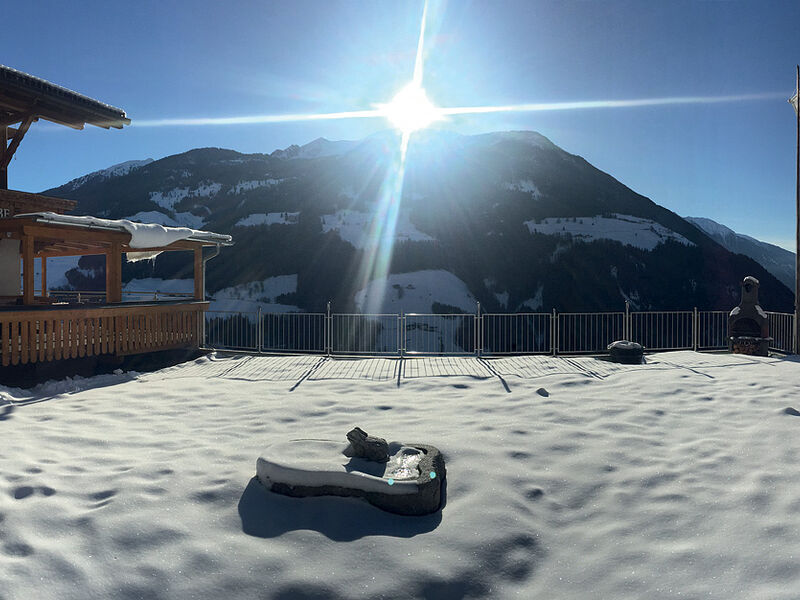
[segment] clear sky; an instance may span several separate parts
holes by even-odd
[[[763,95],[759,100],[458,116],[436,126],[467,134],[506,129],[537,130],[568,151],[578,154],[638,192],[681,215],[707,216],[744,233],[794,249],[795,119],[787,99],[795,90],[795,66],[800,60],[800,1],[770,2],[571,2],[430,0],[423,84],[430,99],[440,107],[658,98]],[[389,126],[381,119],[235,125],[136,126],[153,120],[361,110],[388,100],[412,78],[423,1],[238,1],[184,0],[127,2],[84,0],[79,3],[34,0],[4,5],[0,62],[125,109],[134,122],[130,129],[108,131],[92,127],[80,132],[39,122],[31,128],[9,169],[9,186],[15,189],[38,192],[89,172],[131,159],[158,158],[197,147],[217,146],[245,152],[266,152],[315,139],[357,139]]]

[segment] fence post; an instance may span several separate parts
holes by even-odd
[[[629,303],[626,299],[625,304],[625,318],[623,335],[625,340],[633,341],[631,337],[631,317],[629,307]]]
[[[327,357],[332,354],[332,326],[331,307],[331,303],[329,300],[327,304],[324,331],[324,345]]]
[[[262,312],[262,308],[259,304],[258,310],[256,331],[257,341],[256,347],[259,354],[263,352],[263,327]]]
[[[558,337],[559,333],[558,328],[558,318],[555,307],[552,309],[551,326],[551,341],[552,355],[556,356],[558,352]]]
[[[399,355],[402,359],[405,353],[406,335],[406,320],[405,316],[404,309],[402,309],[398,317],[399,318],[398,335],[398,347]]]
[[[693,351],[697,352],[699,344],[699,316],[697,307],[695,306],[693,310]]]
[[[474,334],[475,344],[475,351],[477,356],[480,357],[482,352],[481,329],[482,331],[481,322],[481,309],[480,302],[477,302],[477,310],[475,320],[475,330]]]

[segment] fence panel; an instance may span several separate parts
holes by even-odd
[[[326,317],[325,313],[264,313],[261,319],[260,350],[272,352],[282,352],[325,353],[327,340],[325,335]]]
[[[651,350],[697,349],[702,350],[728,349],[728,311],[661,311],[645,312],[577,313],[455,314],[365,314],[273,313],[260,315],[255,312],[209,311],[205,314],[205,345],[212,348],[257,351],[381,355],[415,354],[440,355],[568,353],[605,353],[608,344],[617,339],[631,339]],[[773,343],[769,349],[789,353],[793,350],[793,314],[769,312],[768,317]]]
[[[404,352],[410,354],[445,355],[467,355],[476,353],[476,316],[471,314],[404,314],[402,339]]]
[[[773,339],[769,349],[789,353],[793,352],[794,322],[794,315],[790,313],[783,313],[767,312],[769,323],[769,327],[770,335]]]
[[[728,317],[729,313],[725,311],[698,311],[698,319],[697,346],[699,350],[724,349],[728,348]]]
[[[527,354],[548,353],[552,352],[552,315],[548,313],[501,313],[481,315],[481,354]]]
[[[258,313],[254,312],[216,311],[207,311],[205,315],[205,345],[210,348],[238,350],[258,350]]]
[[[625,312],[612,312],[610,313],[564,313],[558,314],[557,330],[557,351],[564,353],[601,353],[606,352],[608,344],[616,340],[625,339]]]
[[[630,312],[630,340],[642,344],[646,350],[667,350],[692,349],[694,341],[694,332],[693,323],[695,314],[691,311],[652,311],[648,312]]]
[[[401,345],[400,333],[401,327],[401,319],[399,314],[337,314],[331,315],[330,334],[330,344],[331,352],[335,354],[369,354],[374,355],[399,354]]]

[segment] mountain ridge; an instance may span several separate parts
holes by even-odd
[[[724,225],[705,217],[685,217],[686,220],[702,229],[709,236],[731,252],[748,256],[757,262],[783,283],[788,289],[793,290],[795,283],[796,269],[794,253],[778,246],[746,235],[738,233]]]
[[[357,294],[368,284],[368,266],[380,241],[392,243],[393,252],[384,257],[389,274],[444,270],[453,274],[486,310],[501,311],[521,306],[563,310],[617,310],[627,299],[635,309],[730,308],[738,304],[739,284],[746,274],[762,279],[762,299],[767,309],[788,310],[792,304],[792,292],[750,258],[731,253],[696,226],[601,171],[579,156],[570,154],[537,132],[496,132],[472,136],[426,130],[409,146],[402,195],[396,190],[399,138],[387,131],[344,145],[321,138],[290,152],[243,154],[230,149],[202,148],[156,160],[118,176],[88,180],[78,187],[61,186],[46,193],[78,200],[77,213],[117,219],[157,211],[179,223],[184,219],[201,219],[204,228],[233,235],[236,244],[209,263],[208,282],[210,292],[296,274],[297,288],[280,299],[281,305],[320,311],[330,299],[341,310],[355,310]],[[152,266],[125,265],[125,280],[149,277],[185,277],[190,272],[177,257],[165,252]],[[602,234],[602,227],[618,228],[614,236]],[[437,302],[435,289],[430,291],[431,307]],[[374,215],[395,215],[394,221]],[[385,296],[400,292],[390,287]]]

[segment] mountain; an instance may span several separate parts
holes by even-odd
[[[267,154],[246,154],[219,148],[201,148],[140,165],[124,173],[82,178],[45,193],[78,200],[77,213],[113,218],[139,218],[232,234],[236,244],[208,263],[207,287],[219,306],[321,311],[330,299],[335,310],[471,311],[478,301],[487,312],[620,310],[628,300],[633,310],[701,308],[727,310],[739,303],[739,284],[746,274],[760,279],[762,305],[771,310],[792,310],[793,294],[754,260],[727,250],[701,230],[533,131],[500,132],[469,136],[437,131],[415,133],[402,166],[398,135],[386,131],[354,143],[320,140]],[[164,253],[153,263],[126,263],[122,275],[134,288],[140,281],[191,277],[192,263],[187,253]],[[72,286],[103,288],[102,257],[81,259],[80,268],[66,274]]]
[[[685,217],[686,220],[700,228],[709,236],[731,252],[748,256],[760,264],[792,291],[795,285],[795,254],[778,246],[761,241],[746,235],[737,233],[727,227],[707,218],[699,217]]]

